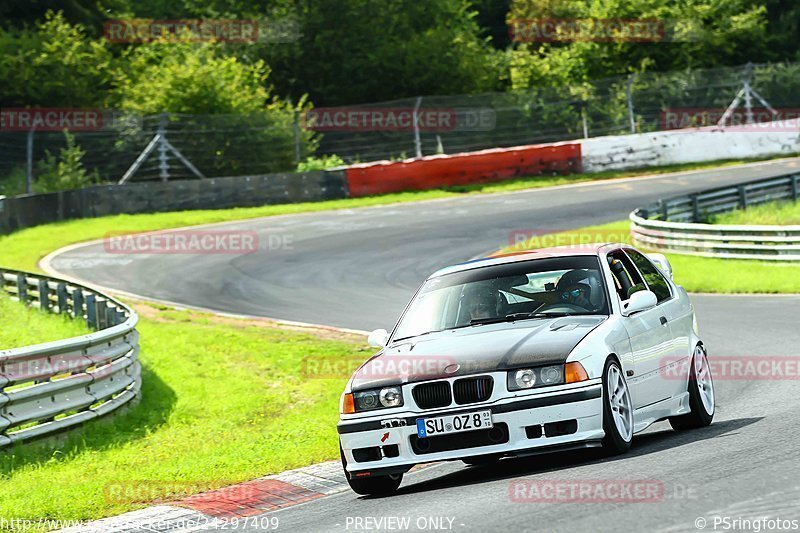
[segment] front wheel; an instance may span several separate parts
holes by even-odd
[[[602,445],[605,452],[614,455],[623,453],[630,449],[633,433],[633,412],[630,392],[621,368],[618,362],[610,358],[606,363],[604,370],[603,387],[603,428],[606,436],[602,439]]]
[[[351,489],[359,495],[388,495],[394,493],[399,487],[403,478],[403,473],[397,474],[369,477],[351,479],[349,474],[346,469],[346,460],[342,449],[340,445],[340,455],[345,477]]]
[[[713,382],[706,352],[701,345],[697,345],[693,355],[688,384],[690,413],[675,417],[671,417],[669,421],[674,430],[694,429],[711,425],[715,410],[715,400]]]

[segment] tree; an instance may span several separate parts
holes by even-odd
[[[42,106],[65,107],[96,107],[104,100],[111,83],[112,56],[103,41],[89,38],[82,25],[70,25],[61,13],[48,12],[44,21],[37,23],[33,29],[15,30],[0,30],[0,79],[4,80],[0,87],[0,101],[7,107],[31,107]]]

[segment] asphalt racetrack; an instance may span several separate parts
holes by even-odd
[[[50,258],[50,267],[59,273],[119,291],[195,307],[357,329],[390,328],[421,281],[439,267],[473,258],[507,245],[513,232],[561,230],[624,219],[632,209],[661,197],[756,179],[800,168],[798,160],[774,162],[632,180],[601,182],[496,195],[472,196],[416,203],[258,219],[222,225],[226,230],[257,230],[263,249],[248,255],[125,255],[105,253],[102,242],[74,248]],[[789,379],[728,379],[716,379],[717,411],[711,427],[677,434],[663,421],[636,437],[629,454],[608,460],[588,451],[506,460],[489,467],[468,467],[459,462],[440,464],[407,475],[397,495],[386,498],[360,497],[348,491],[279,511],[281,531],[429,530],[476,531],[675,531],[724,530],[712,517],[800,520],[800,382]],[[702,337],[711,356],[800,357],[800,296],[718,296],[694,295]],[[656,499],[631,503],[529,502],[512,496],[518,481],[653,480],[664,488]]]

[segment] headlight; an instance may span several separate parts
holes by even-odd
[[[523,369],[521,370],[517,370],[514,375],[514,381],[517,388],[522,389],[532,388],[535,384],[536,380],[534,371],[531,369]]]
[[[563,374],[561,366],[550,366],[548,367],[544,367],[540,369],[540,373],[541,381],[543,385],[549,385],[558,384],[563,382]]]
[[[555,365],[551,366],[513,370],[508,372],[507,379],[507,387],[509,391],[513,391],[522,390],[560,384],[564,384],[564,374],[563,365]]]
[[[384,408],[398,407],[403,405],[402,391],[400,387],[386,387],[384,388],[357,392],[353,393],[355,412],[361,412]]]

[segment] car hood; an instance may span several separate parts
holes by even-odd
[[[607,316],[582,316],[547,319],[524,320],[511,323],[489,324],[439,332],[421,336],[389,346],[366,362],[353,374],[350,390],[355,391],[419,381],[532,366],[564,363],[570,353],[585,336],[607,319]]]

